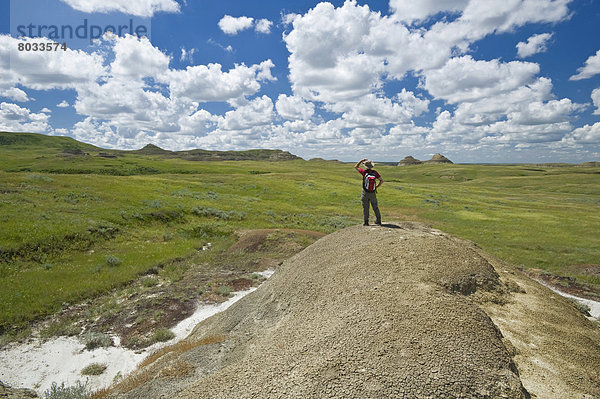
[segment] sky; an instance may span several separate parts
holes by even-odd
[[[391,0],[387,1],[227,0],[3,0],[0,4],[0,131],[40,133],[67,136],[105,148],[138,149],[149,143],[171,150],[200,148],[213,150],[282,149],[307,159],[315,157],[352,161],[364,158],[392,162],[410,155],[424,160],[439,152],[456,162],[578,162],[600,160],[600,2],[592,0]]]

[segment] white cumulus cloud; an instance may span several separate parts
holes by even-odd
[[[315,111],[314,103],[308,102],[297,96],[288,96],[284,94],[280,94],[277,100],[276,105],[277,112],[284,118],[292,120],[307,120],[311,118]]]
[[[598,50],[595,55],[589,57],[585,62],[584,66],[578,68],[577,72],[578,73],[570,77],[570,80],[580,80],[589,78],[597,74],[600,74],[600,50]]]
[[[33,113],[27,108],[21,107],[12,103],[2,102],[0,105],[0,131],[23,132],[46,133],[51,129],[48,123],[49,115],[42,113]]]
[[[586,125],[580,128],[575,129],[572,133],[567,136],[562,140],[564,143],[587,144],[600,144],[600,121],[592,125]]]
[[[547,51],[547,47],[548,41],[552,38],[553,34],[549,33],[540,34],[534,35],[528,38],[527,42],[520,42],[516,45],[519,58],[525,58],[535,54]]]
[[[12,87],[4,89],[0,86],[0,97],[3,97],[8,98],[14,101],[22,102],[26,102],[30,100],[26,92],[18,88],[14,87]]]
[[[63,101],[56,105],[56,107],[62,108],[66,108],[70,106],[70,104],[65,100],[63,100]]]
[[[222,66],[218,64],[201,65],[188,67],[184,70],[171,70],[165,74],[163,81],[169,84],[171,94],[177,97],[185,97],[199,102],[218,101],[228,101],[237,100],[256,93],[261,87],[260,81],[275,80],[270,71],[274,65],[271,60],[267,60],[257,65],[247,66],[243,64],[238,65],[226,72],[222,71]]]
[[[231,35],[235,35],[244,30],[248,29],[252,27],[254,19],[249,17],[244,16],[240,17],[234,17],[230,15],[225,15],[218,23],[219,28],[225,33]]]
[[[271,28],[273,24],[273,22],[267,19],[261,19],[257,21],[256,20],[255,30],[260,33],[267,34],[271,33]]]
[[[119,37],[112,35],[109,40],[114,41],[113,52],[114,50],[115,58],[111,65],[111,74],[130,78],[135,77],[157,77],[166,72],[170,62],[170,58],[157,48],[145,37],[140,38],[130,35],[123,37]]]
[[[535,76],[540,70],[537,64],[518,61],[503,63],[497,60],[487,61],[477,61],[470,56],[454,57],[442,68],[426,72],[423,86],[435,97],[446,100],[451,103],[457,103],[467,101],[472,101],[497,95],[501,93],[514,90],[523,85],[533,82]]]
[[[80,50],[73,50],[45,52],[37,51],[16,51],[18,44],[27,42],[34,43],[47,42],[47,39],[34,39],[28,38],[23,40],[13,38],[7,35],[0,35],[0,86],[9,84],[14,86],[18,84],[31,89],[39,90],[76,88],[98,79],[106,74],[106,69],[103,65],[104,59],[100,54],[94,53],[90,54]]]
[[[235,110],[226,112],[225,116],[218,121],[219,128],[226,130],[244,130],[259,126],[269,125],[274,117],[273,106],[273,101],[266,95],[255,99],[244,105],[237,107]]]

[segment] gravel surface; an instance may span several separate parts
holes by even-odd
[[[186,349],[176,348],[141,369],[113,389],[112,397],[127,398],[472,398],[528,398],[528,388],[544,392],[536,383],[540,374],[533,361],[527,371],[528,385],[524,387],[515,360],[520,357],[523,365],[531,356],[518,352],[524,341],[517,331],[511,333],[516,345],[506,339],[496,325],[523,301],[518,295],[528,299],[516,279],[498,275],[510,268],[506,265],[494,266],[475,245],[415,223],[398,223],[381,227],[354,226],[326,236],[284,263],[266,283],[225,311],[200,323],[186,340]],[[568,389],[589,398],[597,397],[600,363],[598,329],[566,302],[562,310],[583,323],[576,333],[588,335],[578,345],[589,351],[591,360],[574,360],[568,371],[555,373],[550,377],[560,380],[557,389]],[[572,383],[564,374],[588,373],[579,385]],[[540,285],[539,297],[554,294]],[[503,323],[502,328],[510,333],[511,323]],[[545,328],[542,322],[532,328]],[[543,350],[553,351],[548,344]]]

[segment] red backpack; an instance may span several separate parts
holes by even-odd
[[[363,189],[368,192],[375,192],[377,184],[376,183],[377,176],[375,171],[371,169],[367,169],[365,172],[363,176]]]

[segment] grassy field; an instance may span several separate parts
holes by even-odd
[[[197,162],[170,156],[117,152],[110,158],[100,156],[105,150],[64,138],[35,135],[0,133],[0,334],[6,334],[24,328],[32,321],[58,311],[68,304],[103,294],[175,259],[195,256],[204,243],[211,242],[218,248],[225,248],[232,243],[234,230],[252,228],[295,228],[328,232],[361,222],[360,177],[350,165],[337,162],[292,160],[279,162],[247,161]],[[562,165],[419,165],[404,167],[386,166],[376,167],[386,181],[378,195],[384,219],[423,221],[452,234],[472,240],[487,251],[512,264],[575,277],[581,282],[600,287],[600,278],[576,273],[572,265],[600,263],[600,168]]]

